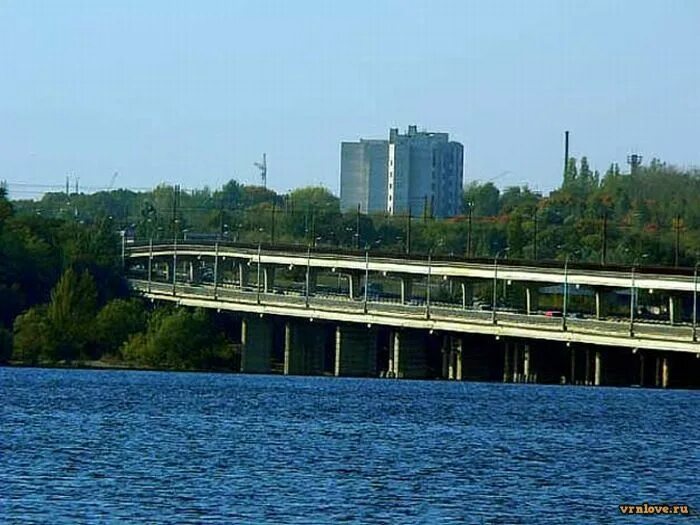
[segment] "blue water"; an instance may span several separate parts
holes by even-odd
[[[17,369],[0,369],[0,522],[52,523],[307,523],[456,523],[493,524],[652,523],[655,518],[620,516],[618,503],[665,502],[700,505],[700,392],[435,382],[142,372]],[[692,522],[675,515],[663,521]]]

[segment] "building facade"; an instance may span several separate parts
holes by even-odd
[[[358,203],[362,212],[398,215],[410,213],[414,215],[424,214],[440,218],[453,216],[460,213],[463,178],[463,147],[460,143],[450,142],[448,133],[419,132],[416,126],[409,126],[407,134],[400,134],[397,128],[390,129],[388,141],[378,140],[363,140],[351,143],[346,142],[341,144],[341,206],[345,211],[357,208]]]
[[[355,210],[359,205],[361,213],[375,213],[384,211],[387,198],[387,187],[386,182],[388,158],[387,140],[367,140],[363,139],[358,142],[342,142],[341,147],[341,181],[340,185],[341,207],[344,211]]]

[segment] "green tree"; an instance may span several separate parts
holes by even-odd
[[[143,303],[136,299],[114,299],[105,305],[96,316],[94,327],[95,342],[100,354],[110,354],[118,357],[120,348],[128,339],[130,335],[144,330],[146,326],[146,313]]]

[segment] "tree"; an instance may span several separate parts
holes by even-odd
[[[118,356],[120,348],[128,339],[130,335],[144,330],[146,326],[146,313],[142,302],[135,299],[114,299],[105,305],[96,316],[94,334],[97,347],[101,354],[109,354]]]
[[[92,325],[97,307],[97,291],[94,280],[89,273],[85,272],[79,275],[69,267],[63,275],[51,293],[51,300],[47,308],[46,317],[53,337],[57,345],[57,359],[71,360],[80,357],[87,357],[87,344],[92,338]]]

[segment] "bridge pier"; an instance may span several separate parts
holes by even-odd
[[[473,284],[466,280],[461,280],[460,283],[462,302],[462,308],[465,309],[471,306],[473,302]]]
[[[413,277],[401,276],[400,281],[400,299],[402,304],[409,303],[413,295]]]
[[[594,386],[601,386],[603,379],[603,365],[602,354],[600,350],[596,350],[594,358],[595,359],[594,368]]]
[[[248,316],[243,318],[241,338],[242,343],[241,372],[246,373],[269,373],[271,369],[271,358],[273,343],[273,322],[270,318],[255,316]]]
[[[249,277],[250,271],[249,267],[246,262],[238,261],[237,263],[238,287],[242,290],[248,286],[249,282]]]
[[[532,287],[529,283],[525,288],[525,298],[526,314],[531,315],[538,310],[538,297],[537,289]]]
[[[505,383],[511,382],[512,378],[513,371],[512,366],[512,361],[511,344],[508,342],[504,342],[503,346],[504,352],[504,360],[503,375],[502,382]]]
[[[310,323],[288,320],[285,325],[284,352],[284,375],[319,375],[323,373],[325,364],[324,339],[324,332],[320,325],[314,326]]]
[[[375,377],[377,373],[377,334],[376,330],[360,325],[337,325],[335,333],[335,365],[334,376],[339,377]]]
[[[390,356],[388,377],[411,379],[426,378],[428,374],[425,337],[423,333],[417,330],[407,330],[394,330],[391,339]]]
[[[275,272],[275,268],[272,266],[265,266],[262,268],[263,284],[262,289],[263,293],[272,293],[274,290]]]
[[[675,295],[669,295],[668,302],[669,323],[672,325],[677,324],[680,320],[680,315],[681,311],[680,304],[680,298]]]
[[[346,275],[348,283],[348,288],[349,298],[354,300],[356,299],[360,299],[360,293],[362,277],[359,273],[348,273]]]

